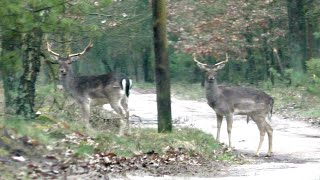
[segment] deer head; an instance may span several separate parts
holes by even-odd
[[[228,56],[226,53],[226,60],[220,62],[214,65],[210,65],[199,62],[196,58],[195,54],[193,54],[193,61],[195,61],[196,62],[198,67],[203,71],[205,72],[206,76],[206,80],[209,82],[213,82],[215,80],[215,76],[216,76],[218,70],[223,69],[225,65],[228,61]]]
[[[93,45],[90,41],[89,43],[83,51],[79,53],[71,54],[67,55],[66,57],[62,57],[61,55],[57,53],[52,50],[49,43],[47,41],[47,48],[48,52],[49,52],[53,55],[53,59],[57,61],[59,65],[59,73],[64,76],[71,72],[72,72],[71,65],[76,59],[77,57],[82,55],[88,51],[93,47]]]

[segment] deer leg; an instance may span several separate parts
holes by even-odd
[[[121,104],[125,112],[126,127],[128,130],[129,135],[131,132],[131,130],[129,122],[129,115],[128,104],[128,100],[127,98],[123,98],[121,101]]]
[[[267,155],[269,158],[272,154],[272,148],[273,134],[273,130],[270,125],[266,122],[265,124],[266,130],[268,135],[269,147]]]
[[[91,126],[89,121],[90,117],[90,99],[82,101],[79,101],[82,111],[82,119],[85,124],[85,125],[87,129],[91,129]]]
[[[216,114],[217,120],[217,134],[216,139],[219,143],[220,139],[220,131],[223,118],[223,116],[218,114]]]
[[[260,139],[258,147],[255,155],[258,156],[259,156],[260,152],[260,150],[262,146],[264,140],[265,132],[266,132],[265,127],[264,121],[260,118],[256,120],[256,123],[260,132]]]
[[[118,102],[114,102],[110,103],[111,106],[115,111],[119,116],[120,114],[120,123],[119,136],[120,136],[124,135],[125,117],[125,112],[122,107],[121,104],[121,103],[119,100]]]
[[[232,113],[231,115],[227,115],[226,117],[227,123],[227,128],[229,143],[229,147],[233,146],[232,145],[231,140],[231,133],[233,122],[233,118]]]

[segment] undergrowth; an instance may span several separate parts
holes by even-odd
[[[46,147],[54,148],[59,146],[59,148],[70,149],[75,152],[76,156],[83,157],[98,152],[111,152],[116,154],[119,156],[130,157],[136,154],[150,152],[152,151],[161,154],[165,152],[165,148],[169,147],[186,149],[190,154],[195,153],[203,155],[205,157],[213,159],[217,159],[219,157],[214,153],[223,148],[214,139],[211,135],[196,129],[188,128],[176,129],[171,133],[158,133],[156,129],[148,128],[132,128],[132,134],[125,136],[117,137],[117,130],[108,132],[100,130],[92,131],[88,131],[81,128],[78,123],[70,123],[63,121],[59,121],[42,116],[34,120],[25,120],[17,118],[11,118],[6,120],[2,119],[0,121],[0,127],[4,128],[14,133],[17,139],[24,136],[33,141]],[[9,154],[2,149],[1,154]],[[220,159],[225,156],[227,155],[219,156]],[[232,159],[231,156],[226,159]],[[91,140],[95,143],[90,142]]]

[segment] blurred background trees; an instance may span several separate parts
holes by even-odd
[[[192,61],[191,53],[195,53],[202,57],[203,62],[214,63],[224,59],[227,52],[230,60],[227,66],[219,75],[219,79],[225,83],[258,85],[263,83],[271,86],[306,86],[310,92],[318,92],[319,87],[320,45],[320,9],[316,0],[265,0],[261,1],[249,0],[176,0],[167,2],[167,17],[168,47],[172,83],[201,83],[202,76]],[[151,0],[130,0],[126,1],[118,0],[49,0],[45,2],[38,0],[17,1],[3,0],[0,9],[0,28],[1,56],[0,63],[1,77],[5,94],[5,104],[7,113],[20,114],[27,117],[33,117],[37,87],[57,81],[56,65],[52,65],[44,45],[47,39],[56,51],[66,54],[79,51],[92,39],[94,46],[91,52],[73,66],[79,75],[99,74],[112,71],[122,72],[129,75],[135,82],[154,82],[154,61]]]

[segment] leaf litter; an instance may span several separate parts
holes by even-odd
[[[26,178],[37,179],[41,178],[50,179],[59,179],[63,178],[80,179],[107,179],[113,177],[124,177],[128,174],[142,174],[156,176],[173,175],[180,176],[215,176],[220,171],[230,164],[225,161],[214,160],[206,158],[202,155],[189,150],[183,147],[176,148],[169,146],[163,148],[163,152],[156,152],[153,150],[146,152],[137,152],[132,156],[128,157],[118,156],[115,152],[109,151],[106,152],[95,149],[100,144],[93,138],[79,132],[74,132],[65,135],[63,139],[50,146],[41,145],[41,143],[26,136],[19,138],[11,139],[12,142],[17,141],[20,145],[10,152],[11,158],[6,158],[6,161],[0,161],[0,164],[13,167],[12,164],[20,168],[11,168],[13,179],[22,179]],[[84,144],[94,147],[93,153],[87,153],[83,156],[79,156],[75,150],[70,147],[79,145]],[[212,152],[216,156],[228,153],[224,147],[218,152]],[[5,131],[8,137],[18,136],[13,133],[11,134]],[[36,149],[42,149],[37,152]]]

